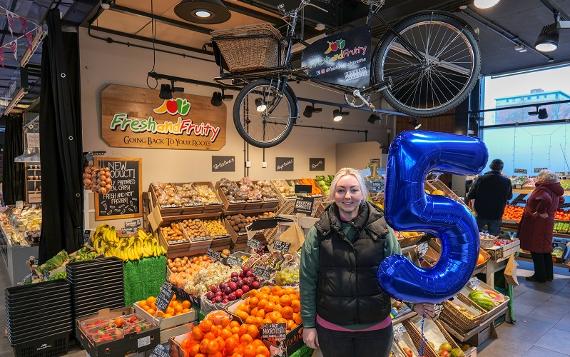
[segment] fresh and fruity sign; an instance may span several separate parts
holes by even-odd
[[[179,114],[179,115],[183,116],[187,115],[191,108],[191,103],[187,99],[183,98],[177,98],[173,99],[164,100],[161,106],[152,110],[158,114],[162,114],[167,113],[171,115],[175,115]]]
[[[342,50],[345,48],[345,41],[344,39],[340,39],[332,42],[328,41],[327,40],[328,46],[328,47],[324,54],[329,54],[329,53],[338,51],[339,49]]]

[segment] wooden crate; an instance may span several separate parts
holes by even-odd
[[[429,190],[431,192],[435,190],[439,190],[444,192],[445,196],[461,204],[470,210],[470,209],[463,200],[441,181],[438,179],[434,179],[436,180],[429,180],[425,182],[425,188]]]
[[[178,243],[172,243],[167,241],[159,229],[159,239],[162,246],[166,248],[167,252],[167,258],[173,259],[173,258],[206,254],[211,245],[212,239],[211,237],[204,237],[204,239],[197,241],[198,240],[191,241],[186,235],[185,231],[182,232],[187,241],[182,242]]]
[[[516,239],[513,242],[503,246],[495,246],[491,248],[485,250],[490,256],[493,260],[497,261],[508,257],[516,253],[520,250],[520,240]]]
[[[153,202],[158,206],[163,217],[182,216],[187,216],[191,215],[199,217],[202,214],[216,212],[222,213],[222,202],[214,187],[211,182],[191,182],[187,183],[169,183],[176,188],[185,184],[190,184],[207,185],[215,193],[219,203],[214,204],[173,207],[163,207],[158,203],[157,196],[154,185],[150,184],[149,191],[152,196]]]
[[[289,196],[284,196],[279,190],[276,184],[274,183],[277,181],[282,181],[290,187],[293,187],[285,180],[270,180],[271,183],[274,190],[278,195],[279,204],[282,205],[285,201],[293,199],[292,200],[296,199],[295,198],[295,195]]]
[[[248,201],[229,201],[227,197],[223,192],[223,191],[220,187],[219,182],[217,182],[215,187],[218,194],[222,202],[223,208],[223,212],[227,215],[237,214],[242,213],[259,213],[267,211],[273,211],[277,209],[279,205],[279,199],[270,200]]]
[[[419,350],[422,343],[424,347],[424,355],[428,357],[439,357],[436,348],[440,347],[437,345],[434,349],[423,336],[422,338],[420,331],[412,320],[416,320],[420,318],[418,317],[402,322],[405,327],[417,348]],[[434,323],[447,342],[454,348],[459,348],[459,346],[446,330],[440,322],[436,320],[433,320]]]

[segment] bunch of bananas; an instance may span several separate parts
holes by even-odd
[[[107,257],[117,257],[123,260],[137,260],[147,257],[165,255],[166,249],[160,245],[156,234],[152,233],[147,233],[140,229],[133,236],[122,238],[118,237],[115,227],[107,225],[100,225],[96,230],[92,239],[92,245],[96,252]]]

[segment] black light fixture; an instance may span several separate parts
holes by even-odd
[[[226,100],[233,99],[233,95],[226,95],[223,89],[222,88],[221,92],[213,92],[211,100],[211,104],[214,106],[221,106],[223,102],[223,100]]]
[[[313,103],[312,105],[307,105],[304,110],[303,115],[308,118],[311,118],[313,113],[317,113],[322,112],[322,108],[316,108]]]
[[[559,38],[559,32],[557,26],[557,22],[550,24],[543,27],[535,43],[535,49],[542,52],[550,52],[554,51],[558,48]]]
[[[167,99],[172,99],[172,93],[171,86],[168,84],[161,84],[159,97],[162,99],[166,100]]]
[[[223,3],[222,0],[183,0],[175,6],[174,11],[178,17],[189,22],[203,24],[216,24],[225,22],[231,17],[231,13]]]
[[[342,108],[337,109],[333,110],[333,121],[335,122],[339,122],[344,118],[342,117],[349,114],[349,112],[344,112],[343,113]]]
[[[381,118],[377,115],[373,113],[369,116],[368,121],[369,123],[373,124],[377,121],[381,120]]]
[[[255,98],[255,103],[257,112],[262,112],[266,110],[267,109],[267,105],[263,102],[262,98],[257,98],[256,100]]]
[[[167,99],[172,99],[173,97],[173,93],[178,92],[182,92],[185,90],[181,87],[176,87],[174,81],[171,81],[171,84],[161,84],[160,92],[159,94],[159,98],[166,100]]]
[[[537,105],[536,110],[537,111],[531,111],[527,114],[532,116],[537,115],[539,120],[547,119],[548,117],[548,113],[546,108],[539,108]]]

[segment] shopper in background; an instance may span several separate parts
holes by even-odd
[[[479,177],[471,187],[467,195],[467,201],[475,200],[474,207],[476,214],[476,218],[479,231],[483,231],[486,226],[489,233],[496,236],[500,233],[500,228],[502,221],[502,217],[507,201],[512,198],[512,188],[510,179],[502,175],[503,161],[499,159],[494,159],[490,165],[490,171]]]
[[[521,248],[531,252],[534,265],[534,275],[525,279],[530,281],[543,282],[553,280],[552,244],[554,220],[554,216],[558,208],[563,202],[564,189],[560,184],[557,175],[548,170],[542,170],[537,178],[534,191],[530,195],[527,201],[521,221],[519,225],[518,236],[521,243]]]
[[[336,175],[331,185],[330,198],[333,202],[325,211],[318,222],[308,232],[301,251],[300,285],[301,303],[301,314],[304,326],[303,339],[306,345],[314,349],[320,348],[324,357],[368,356],[389,357],[393,337],[392,324],[390,317],[390,296],[383,292],[376,278],[377,269],[382,260],[391,255],[400,253],[400,248],[393,231],[387,225],[382,212],[366,201],[368,194],[364,181],[356,169],[343,168]],[[419,314],[428,317],[435,316],[435,306],[431,304],[416,304],[413,309]]]

